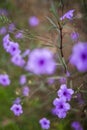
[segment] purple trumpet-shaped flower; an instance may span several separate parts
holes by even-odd
[[[73,93],[75,92],[71,89],[68,89],[66,85],[67,84],[62,84],[60,87],[60,88],[57,93],[60,98],[64,98],[65,101],[70,101]]]
[[[71,56],[70,57],[70,63],[75,66],[77,66],[75,67],[79,70],[78,71],[82,72],[86,72],[87,70],[87,43],[78,42],[76,45],[74,45]]]
[[[56,65],[55,67],[56,64],[53,58],[53,53],[49,50],[44,48],[42,49],[34,49],[29,55],[29,59],[26,67],[25,68],[25,69],[34,73],[38,75],[43,74],[53,74],[55,70]]]
[[[16,65],[20,67],[24,67],[25,63],[25,62],[21,55],[19,54],[12,56],[11,61],[14,65]]]
[[[8,34],[4,36],[3,39],[3,46],[6,51],[7,53],[10,45],[10,38],[9,34]]]
[[[8,53],[9,53],[13,56],[19,54],[21,52],[19,48],[19,44],[14,42],[9,41],[11,42],[9,44]]]
[[[6,74],[0,74],[0,84],[4,86],[9,86],[11,82],[8,75]]]
[[[45,118],[40,119],[39,122],[41,126],[42,129],[48,130],[50,127],[50,121],[44,117]]]
[[[15,104],[20,104],[21,100],[19,96],[18,98],[17,98],[12,102]]]
[[[63,15],[60,19],[60,20],[64,20],[66,18],[70,20],[72,20],[73,16],[73,14],[75,10],[69,10],[68,12]]]
[[[12,110],[15,116],[19,116],[23,113],[22,106],[19,104],[13,104],[11,108],[10,107],[11,112]]]
[[[65,118],[68,110],[70,110],[70,106],[68,102],[67,104],[63,98],[55,98],[53,102],[53,104],[55,107],[55,114],[60,118]]]
[[[81,126],[80,122],[76,121],[73,121],[71,125],[72,128],[74,128],[74,130],[83,130],[82,126]]]

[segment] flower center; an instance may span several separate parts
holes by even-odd
[[[62,103],[60,106],[60,109],[64,108],[63,107]]]
[[[40,65],[43,65],[44,64],[44,60],[42,58],[39,62]]]
[[[87,56],[84,52],[81,56],[82,59],[85,60],[86,60]]]
[[[19,111],[19,108],[16,108],[17,111]]]
[[[7,79],[3,78],[3,82],[6,82],[6,80]]]
[[[46,123],[48,122],[44,121],[44,125],[48,124]]]
[[[16,49],[14,46],[12,50],[15,51]]]
[[[63,92],[63,95],[66,96],[68,94],[65,92]]]

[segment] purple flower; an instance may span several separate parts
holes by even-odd
[[[55,105],[55,109],[56,115],[60,118],[65,118],[66,116],[67,111],[70,110],[70,106],[68,102],[67,104],[63,98],[55,98],[53,102],[54,107]]]
[[[60,20],[64,20],[66,18],[70,20],[72,20],[73,14],[75,10],[69,10],[68,12],[63,15],[60,19]]]
[[[29,60],[25,69],[31,71],[36,74],[38,75],[43,74],[53,74],[55,70],[55,64],[56,66],[54,59],[53,60],[53,55],[50,50],[46,49],[42,48],[44,49],[35,49],[31,52],[29,56]]]
[[[47,81],[49,85],[52,85],[54,83],[54,79],[50,78],[47,80]]]
[[[24,86],[23,89],[22,93],[23,93],[24,96],[29,96],[29,92],[30,90],[28,86]]]
[[[16,28],[14,23],[10,23],[12,24],[9,24],[8,29],[9,32],[13,32]]]
[[[0,84],[4,86],[6,86],[10,85],[10,81],[11,82],[8,75],[6,74],[0,74]]]
[[[73,93],[75,92],[71,89],[68,89],[66,85],[67,84],[62,84],[60,87],[60,88],[57,93],[60,98],[64,98],[66,102],[67,101],[70,101]]]
[[[0,35],[5,35],[7,31],[6,27],[1,27],[0,30]]]
[[[22,57],[27,57],[25,56],[29,55],[30,51],[31,50],[27,49],[22,53]]]
[[[66,82],[66,78],[65,77],[61,77],[59,80],[61,84],[67,83]]]
[[[3,38],[3,46],[6,51],[7,53],[10,45],[10,39],[9,41],[10,37],[8,33],[7,36],[6,34]]]
[[[19,54],[21,52],[19,48],[19,44],[14,42],[11,42],[10,40],[8,51],[12,56]]]
[[[15,35],[15,38],[17,39],[21,39],[25,36],[23,36],[23,32],[21,30],[19,33],[18,31]]]
[[[57,111],[55,107],[53,109],[52,107],[51,113],[54,115],[56,115]]]
[[[14,116],[19,116],[23,113],[22,106],[19,104],[13,104],[11,108],[9,109],[12,111],[14,111],[12,112],[16,115]]]
[[[79,37],[79,33],[77,32],[72,32],[71,35],[71,39],[76,42],[77,41]]]
[[[76,98],[78,102],[80,105],[84,104],[84,101],[82,97],[81,93],[77,93],[77,98]]]
[[[29,25],[33,27],[34,27],[39,25],[39,19],[35,16],[31,16],[28,21]]]
[[[40,119],[39,122],[41,126],[42,129],[44,129],[48,130],[50,127],[50,121],[44,117],[45,118]]]
[[[14,104],[20,104],[21,100],[19,97],[15,99],[13,103]]]
[[[19,83],[21,84],[19,85],[24,85],[26,82],[26,76],[25,75],[21,75],[20,78]]]
[[[3,15],[7,16],[8,15],[8,11],[5,9],[0,9],[0,15]]]
[[[75,129],[73,130],[83,130],[82,126],[81,126],[80,122],[76,121],[74,121],[73,123],[72,121],[71,127]]]
[[[71,77],[69,76],[71,75],[69,71],[67,71],[66,74],[67,77]]]
[[[20,66],[18,67],[23,67],[25,65],[25,61],[24,60],[20,54],[16,54],[18,55],[14,55],[11,59],[11,62],[15,65]]]
[[[78,42],[76,45],[74,45],[72,52],[72,54],[70,58],[70,63],[75,66],[76,66],[76,67],[80,72],[84,72],[87,71],[87,43]]]
[[[10,40],[10,46],[9,44],[8,52],[13,56],[19,54],[21,53],[19,52],[21,52],[19,48],[19,44],[14,42],[11,42]]]

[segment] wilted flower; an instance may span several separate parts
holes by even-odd
[[[71,64],[76,66],[76,67],[80,72],[84,72],[87,71],[87,43],[78,42],[76,45],[74,45],[72,52],[72,54],[70,58],[70,62]]]
[[[23,113],[22,106],[19,104],[13,104],[11,108],[9,109],[12,111],[14,111],[12,112],[16,115],[14,116],[19,116]]]
[[[56,68],[55,64],[56,65],[54,60],[53,57],[53,53],[49,50],[44,48],[42,49],[34,49],[29,55],[29,59],[27,65],[25,69],[30,71],[38,75],[43,74],[53,74],[55,70],[55,66]]]
[[[40,119],[39,122],[41,126],[42,129],[48,130],[50,127],[50,121],[44,117],[45,118]]]
[[[60,19],[60,20],[64,20],[66,18],[70,20],[72,20],[73,14],[75,10],[69,10],[68,12],[63,15]]]

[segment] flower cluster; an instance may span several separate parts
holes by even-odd
[[[11,62],[16,65],[22,67],[24,66],[25,62],[20,53],[21,53],[21,51],[19,47],[19,44],[10,40],[10,37],[8,33],[5,37],[4,35],[3,42],[3,46],[7,53],[8,52],[11,56]]]
[[[59,97],[60,98],[55,98],[53,102],[53,104],[55,107],[53,111],[55,115],[56,115],[60,118],[65,118],[68,110],[70,110],[70,104],[66,102],[71,100],[71,97],[74,92],[72,89],[68,89],[66,85],[67,84],[62,84],[60,88],[57,93]]]

